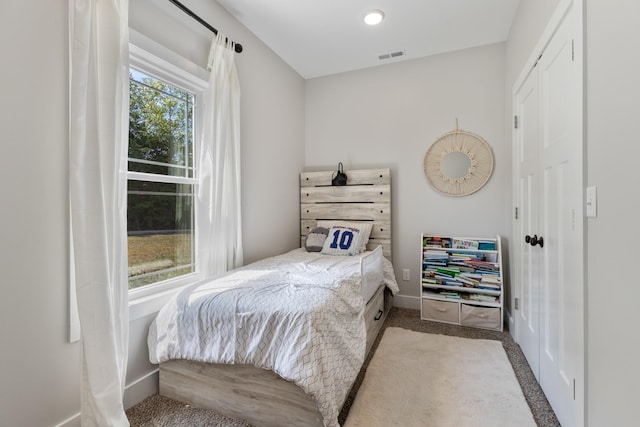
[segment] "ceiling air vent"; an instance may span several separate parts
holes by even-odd
[[[390,53],[384,54],[382,54],[378,56],[380,60],[384,60],[392,58],[400,57],[405,55],[405,52],[403,51],[399,51]]]

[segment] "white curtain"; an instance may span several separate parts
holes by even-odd
[[[198,216],[200,237],[199,246],[201,271],[206,278],[242,265],[243,261],[241,222],[241,202],[240,183],[241,179],[240,158],[240,90],[235,64],[233,43],[226,41],[226,37],[220,31],[212,44],[209,55],[208,65],[210,72],[209,86],[205,98],[205,112],[202,136],[199,146],[200,158],[199,171],[200,175],[199,198],[200,211]]]
[[[78,310],[81,331],[82,373],[81,426],[129,426],[123,406],[128,340],[128,300],[126,238],[126,152],[128,133],[128,0],[69,0],[70,118],[69,167],[72,247]]]

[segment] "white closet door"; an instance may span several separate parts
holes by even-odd
[[[574,394],[574,381],[580,381],[583,376],[583,236],[582,193],[583,189],[582,110],[582,60],[573,46],[576,34],[575,13],[569,13],[560,26],[539,61],[540,103],[542,111],[540,149],[541,174],[540,213],[540,233],[544,238],[544,247],[540,250],[541,262],[541,307],[540,384],[563,426],[581,425]]]
[[[536,377],[539,381],[540,303],[539,275],[540,271],[538,249],[525,242],[525,236],[532,236],[539,231],[539,201],[538,196],[539,190],[538,159],[539,122],[538,69],[534,68],[516,96],[516,116],[518,120],[516,138],[516,162],[519,217],[514,245],[519,268],[517,284],[520,305],[516,313],[517,339]]]
[[[584,315],[583,176],[583,142],[582,129],[583,113],[581,39],[581,9],[574,3],[560,23],[534,68],[515,94],[514,107],[519,123],[515,133],[514,170],[516,178],[516,201],[521,217],[515,222],[516,296],[519,301],[515,314],[516,338],[554,411],[564,427],[584,425]],[[536,245],[525,242],[525,236],[536,237]]]

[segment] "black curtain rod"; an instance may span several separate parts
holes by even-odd
[[[207,28],[212,32],[217,35],[218,34],[218,30],[212,26],[184,5],[178,0],[168,0],[188,15]],[[237,53],[241,53],[244,50],[241,44],[233,42],[234,44],[235,50]]]

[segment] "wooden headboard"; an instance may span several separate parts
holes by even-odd
[[[372,232],[366,249],[371,250],[382,244],[385,258],[391,259],[392,252],[391,241],[391,177],[389,169],[365,169],[363,170],[344,170],[348,177],[347,186],[332,186],[331,181],[335,171],[307,172],[300,173],[301,229],[301,240],[302,246],[309,231],[315,227],[318,220],[343,220],[373,223]]]

